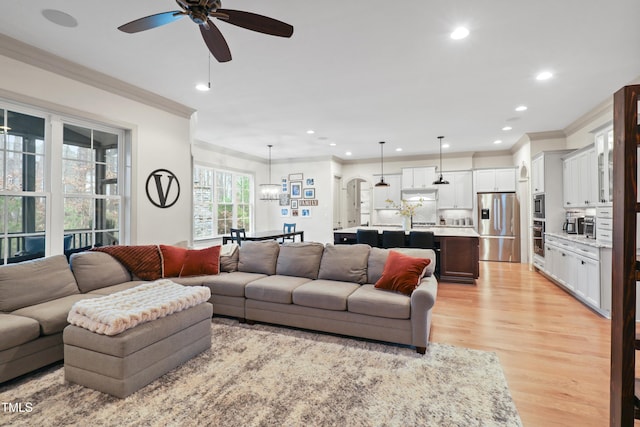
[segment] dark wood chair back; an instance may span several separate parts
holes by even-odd
[[[232,228],[230,229],[231,237],[231,242],[234,242],[241,246],[241,242],[246,238],[246,233],[244,228]]]

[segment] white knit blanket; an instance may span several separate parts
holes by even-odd
[[[115,335],[142,323],[154,320],[189,308],[209,300],[211,295],[209,287],[199,286],[183,286],[166,279],[162,279],[99,298],[80,300],[73,305],[67,319],[70,324],[82,327],[98,334]]]

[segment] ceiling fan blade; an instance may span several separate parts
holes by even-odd
[[[203,38],[210,51],[219,62],[229,62],[232,58],[228,45],[222,34],[216,26],[208,18],[207,22],[208,28],[204,25],[199,26]]]
[[[228,15],[228,19],[220,18],[221,20],[234,25],[251,30],[271,35],[283,37],[291,37],[294,29],[293,26],[278,20],[249,12],[229,9],[217,9],[215,13],[220,13]]]
[[[119,30],[128,33],[135,33],[157,27],[170,23],[182,18],[185,14],[180,11],[171,11],[169,12],[165,12],[148,16],[135,20],[118,27]]]

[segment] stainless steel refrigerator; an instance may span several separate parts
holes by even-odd
[[[512,193],[477,193],[478,228],[480,248],[479,259],[490,261],[520,262],[520,229],[519,206],[516,194]]]

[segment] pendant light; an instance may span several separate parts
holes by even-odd
[[[384,141],[380,141],[379,144],[380,144],[381,154],[381,177],[379,182],[375,184],[375,187],[387,187],[390,185],[384,181],[383,164],[383,147],[385,143]]]
[[[279,200],[279,193],[281,189],[280,185],[276,184],[269,183],[265,184],[259,184],[260,190],[260,200],[264,200],[271,201]],[[269,151],[269,182],[271,182],[271,150],[273,145],[268,145]]]
[[[444,179],[442,173],[442,140],[445,136],[438,136],[440,148],[440,166],[439,170],[440,174],[439,173],[439,178],[433,182],[434,185],[449,184],[449,181],[445,180]]]

